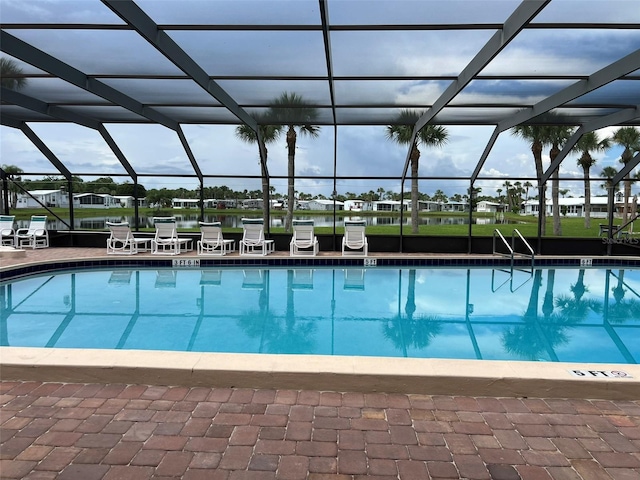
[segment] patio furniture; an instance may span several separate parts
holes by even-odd
[[[314,231],[314,224],[313,220],[293,220],[292,224],[293,230],[293,235],[290,244],[290,256],[316,256],[319,251],[319,244]]]
[[[192,239],[179,237],[177,231],[177,225],[174,217],[154,217],[153,222],[156,228],[155,236],[151,242],[151,253],[161,255],[177,255],[183,252],[192,250],[191,245]]]
[[[264,234],[264,223],[262,219],[256,219],[242,218],[243,232],[243,236],[240,242],[240,255],[257,255],[264,256],[273,252],[275,248],[275,244],[274,240],[266,240]]]
[[[224,239],[220,222],[207,223],[205,222],[200,222],[201,236],[197,243],[197,251],[198,255],[216,255],[221,256],[226,254],[235,250],[235,240],[231,239]]]
[[[46,225],[47,216],[32,216],[28,228],[18,229],[16,232],[16,239],[15,243],[17,248],[29,247],[33,249],[49,247],[49,237]]]
[[[130,227],[128,222],[123,222],[119,223],[113,222],[105,222],[111,234],[107,240],[107,254],[112,254],[131,255],[143,251],[149,251],[152,238],[147,238],[135,237]]]
[[[365,232],[366,223],[363,221],[344,221],[344,236],[342,242],[342,256],[368,256],[368,241]]]
[[[15,247],[16,243],[16,232],[14,226],[14,222],[15,216],[1,215],[0,218],[0,227],[1,245]]]

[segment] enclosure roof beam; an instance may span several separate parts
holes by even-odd
[[[58,170],[69,182],[73,176],[67,168],[47,146],[31,128],[24,122],[20,128],[25,135]]]
[[[640,105],[632,109],[625,109],[607,116],[598,118],[581,126],[565,144],[560,152],[541,177],[541,183],[544,184],[558,167],[562,161],[571,151],[582,135],[605,127],[611,125],[619,124],[638,117],[640,114]]]
[[[4,87],[2,87],[1,94],[4,101],[61,120],[71,122],[98,131],[112,150],[124,168],[134,181],[137,181],[137,174],[106,129],[101,123],[95,120],[59,106],[51,105],[34,98]]]
[[[640,151],[613,177],[612,182],[613,185],[617,185],[621,181],[637,166],[640,161]]]
[[[113,12],[131,26],[161,53],[230,111],[236,117],[255,131],[258,127],[255,119],[236,103],[234,99],[207,74],[198,63],[193,60],[167,33],[160,29],[156,23],[137,5],[131,0],[102,0]]]
[[[587,79],[581,80],[558,92],[548,97],[529,108],[516,113],[510,117],[501,121],[498,125],[500,131],[504,131],[508,129],[524,123],[538,116],[590,92],[624,76],[636,70],[640,69],[640,48],[630,54],[590,75]]]
[[[438,114],[495,56],[503,50],[506,46],[551,0],[524,0],[504,23],[501,29],[495,32],[489,40],[435,102],[417,121],[414,126],[409,145],[402,177],[405,178],[408,170],[412,147],[417,137],[418,132]]]
[[[146,106],[141,103],[97,79],[88,76],[79,70],[42,51],[4,31],[0,31],[0,45],[2,51],[64,80],[80,88],[103,98],[155,123],[160,124],[175,131],[178,126],[178,122],[151,108]]]

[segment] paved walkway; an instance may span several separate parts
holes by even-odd
[[[636,401],[452,397],[400,394],[172,387],[137,385],[72,384],[0,381],[0,478],[104,480],[126,479],[289,480],[423,479],[432,478],[564,480],[640,480],[640,391]],[[28,253],[26,261],[104,255],[102,249],[47,249]],[[23,263],[25,259],[2,259],[3,265]]]
[[[456,397],[392,394],[374,394],[304,391],[195,388],[133,385],[69,384],[29,382],[1,382],[0,387],[2,433],[0,455],[1,478],[48,479],[199,479],[248,480],[293,479],[321,480],[457,478],[511,480],[521,479],[595,480],[601,479],[640,480],[640,402],[619,401]]]

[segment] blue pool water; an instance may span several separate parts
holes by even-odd
[[[167,269],[163,270],[83,270],[34,276],[0,284],[1,307],[0,344],[6,346],[163,350],[221,352],[302,354],[615,363],[637,363],[640,357],[640,270],[572,269],[562,268],[537,270],[533,273],[475,268],[376,268]]]

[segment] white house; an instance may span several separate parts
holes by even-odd
[[[121,207],[120,201],[112,195],[108,194],[83,193],[74,195],[73,200],[74,208],[117,208]]]
[[[172,198],[172,208],[177,209],[184,209],[197,208],[200,201],[199,199],[195,199],[191,198],[187,199],[183,198]]]
[[[561,211],[561,215],[571,217],[584,217],[584,205],[585,201],[584,197],[575,197],[571,198],[559,198],[558,202]],[[591,201],[590,216],[596,218],[606,218],[608,210],[608,197],[604,196],[591,197]],[[524,202],[524,209],[521,213],[525,215],[533,215],[537,216],[539,211],[539,204],[537,199]],[[545,205],[546,215],[549,216],[553,213],[552,199],[547,199]],[[615,202],[616,212],[622,209],[624,202]]]
[[[468,211],[468,203],[464,202],[449,201],[445,203],[441,203],[441,211],[450,212],[463,212]]]
[[[246,209],[262,209],[264,204],[263,199],[244,199],[243,201],[242,199],[242,204],[241,208]]]
[[[115,197],[120,203],[122,207],[127,208],[134,208],[135,204],[135,200],[133,196],[129,195],[116,195]],[[146,206],[146,198],[138,198],[138,207],[142,207]]]
[[[402,202],[393,200],[373,201],[373,211],[384,211],[388,212],[395,211],[399,212],[401,209],[401,205],[404,205],[404,210],[406,211],[411,209],[411,204],[410,200],[406,199]]]
[[[442,210],[442,202],[432,201],[418,200],[418,206],[420,211],[436,212]],[[409,204],[409,210],[411,209]]]
[[[59,189],[57,190],[37,190],[29,191],[28,194],[22,193],[18,194],[16,208],[41,208],[43,204],[47,207],[69,207],[69,194]]]
[[[504,208],[501,203],[500,203],[483,200],[477,203],[476,210],[477,212],[490,213],[496,213]]]
[[[371,203],[365,200],[359,199],[349,199],[344,201],[344,210],[349,211],[357,211],[355,212],[362,211],[371,210],[372,208]]]
[[[309,210],[317,210],[332,211],[334,207],[334,200],[324,199],[316,199],[308,201],[307,206]],[[336,210],[344,210],[344,203],[339,201],[335,201],[335,206]]]

